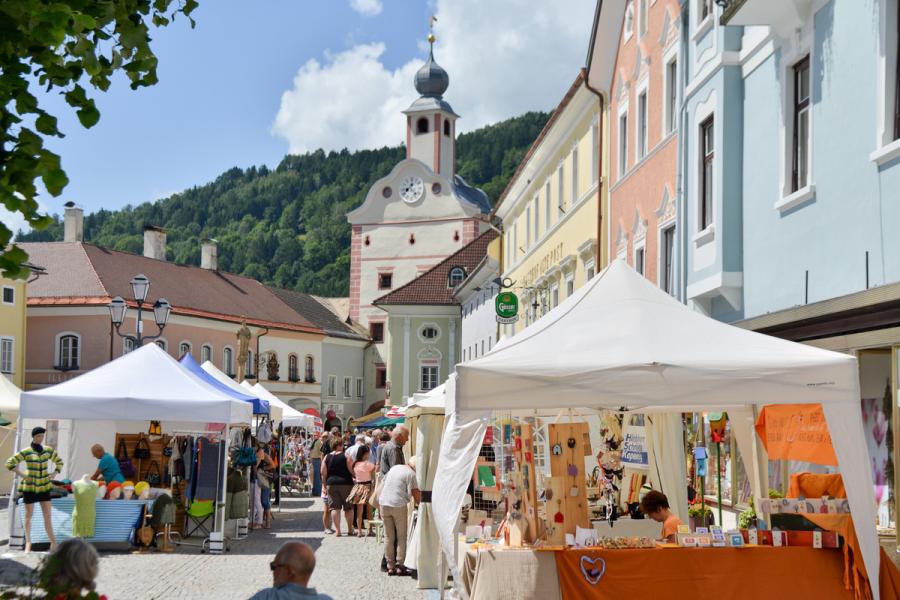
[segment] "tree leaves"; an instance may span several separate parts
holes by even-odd
[[[86,129],[92,127],[100,120],[100,111],[82,84],[85,73],[92,89],[106,91],[115,71],[125,70],[133,88],[154,85],[157,81],[157,59],[150,47],[149,27],[167,26],[179,12],[193,22],[190,15],[198,5],[193,0],[142,0],[3,0],[0,10],[0,167],[0,201],[8,210],[20,213],[36,232],[55,221],[38,210],[36,179],[40,179],[50,195],[59,196],[69,182],[58,157],[43,146],[44,137],[62,137],[56,117],[46,112],[30,89],[36,82],[47,91],[58,90]],[[21,249],[6,247],[11,237],[9,228],[0,223],[0,272],[7,276],[22,276],[21,265],[27,258]],[[33,119],[33,129],[23,126]]]

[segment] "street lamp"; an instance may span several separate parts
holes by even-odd
[[[159,330],[156,336],[142,336],[142,318],[143,306],[147,298],[150,285],[149,279],[144,274],[137,274],[130,282],[135,302],[137,306],[137,325],[135,334],[124,334],[120,332],[120,328],[125,319],[128,309],[128,303],[120,296],[116,296],[108,305],[111,321],[117,334],[124,339],[131,340],[135,346],[142,346],[145,341],[153,340],[161,337],[171,311],[171,304],[164,298],[159,298],[153,305],[154,320]]]

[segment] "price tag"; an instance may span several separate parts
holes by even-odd
[[[784,532],[778,531],[773,531],[772,533],[773,547],[780,547],[784,545],[782,536],[784,535]]]
[[[813,531],[813,548],[820,549],[823,547],[822,536],[822,531]]]
[[[753,545],[758,545],[758,534],[757,529],[753,528],[748,531],[748,544]]]

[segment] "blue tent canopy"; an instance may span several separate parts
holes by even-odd
[[[227,386],[210,375],[195,361],[190,353],[186,353],[179,361],[181,365],[197,377],[214,388],[230,397],[247,402],[252,403],[253,407],[253,413],[257,415],[270,413],[269,402],[248,394],[243,394]]]

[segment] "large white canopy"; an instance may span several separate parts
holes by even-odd
[[[235,381],[229,376],[216,367],[211,361],[207,360],[200,365],[202,369],[221,383],[231,389],[238,393],[246,394],[248,390],[254,390],[253,386],[243,386]],[[269,417],[275,420],[281,419],[280,408],[269,405]],[[267,401],[268,398],[261,398]]]
[[[252,406],[248,403],[228,397],[186,370],[173,358],[155,344],[148,344],[115,360],[65,382],[35,391],[23,392],[21,396],[21,418],[46,419],[133,420],[166,420],[183,422],[248,423],[252,420]]]
[[[21,390],[11,381],[4,375],[0,374],[0,416],[11,421],[15,421],[19,412]]]
[[[752,441],[752,407],[780,403],[822,403],[847,491],[869,578],[877,598],[879,556],[875,522],[874,491],[862,426],[857,363],[854,357],[770,337],[716,321],[685,307],[618,259],[559,306],[513,338],[506,338],[484,357],[457,366],[457,380],[451,378],[447,386],[448,418],[440,456],[441,474],[433,489],[434,507],[445,551],[452,557],[452,533],[489,414],[494,411],[528,414],[557,414],[570,408],[588,411],[623,408],[648,413],[673,413],[726,408],[730,414],[743,416],[735,426],[735,434]]]
[[[281,420],[282,424],[287,427],[303,427],[314,428],[314,416],[300,412],[278,398],[258,382],[251,386],[248,382],[244,381],[241,385],[251,390],[260,397],[268,401],[271,409],[277,408],[281,410],[281,414],[280,418],[272,417],[276,420]]]

